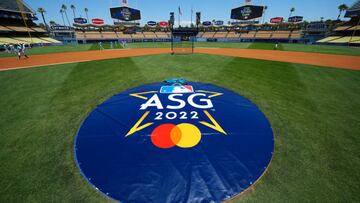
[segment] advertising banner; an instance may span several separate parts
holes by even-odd
[[[163,22],[159,22],[159,24],[161,27],[165,27],[169,26],[169,23],[165,21],[161,21]]]
[[[270,23],[277,24],[279,24],[283,22],[284,20],[284,18],[282,17],[273,17],[275,18],[271,18]]]
[[[157,25],[157,22],[153,21],[148,21],[147,24],[148,26],[152,26],[152,27]]]
[[[87,23],[87,19],[83,18],[74,18],[74,23],[81,24],[86,24]]]
[[[303,16],[292,16],[294,17],[290,17],[288,20],[288,22],[302,22],[303,20]]]
[[[214,24],[217,26],[221,26],[224,25],[224,21],[218,20],[220,21],[216,21]]]
[[[212,22],[210,21],[205,21],[201,24],[204,26],[211,26],[212,24]]]
[[[104,20],[99,18],[96,18],[92,19],[92,24],[99,25],[100,25],[104,24]]]

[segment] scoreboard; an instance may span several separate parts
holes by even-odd
[[[248,6],[243,6],[238,8],[232,9],[231,14],[231,19],[240,20],[249,20],[262,17],[264,8],[263,6],[258,6],[246,5]]]
[[[140,10],[135,9],[123,6],[124,7],[118,7],[110,8],[111,17],[114,19],[116,19],[124,21],[130,21],[141,20],[141,15]]]

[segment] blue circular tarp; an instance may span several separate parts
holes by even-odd
[[[75,143],[75,157],[78,165],[83,175],[95,188],[113,199],[123,202],[221,202],[238,195],[255,183],[263,174],[271,161],[274,148],[274,140],[271,125],[263,114],[253,103],[241,96],[229,90],[208,84],[190,82],[185,85],[172,86],[164,83],[158,83],[143,85],[116,95],[97,107],[85,120],[79,129]]]

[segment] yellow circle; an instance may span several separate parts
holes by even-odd
[[[191,124],[185,123],[184,124],[180,124],[176,126],[181,130],[181,137],[179,141],[176,145],[179,147],[184,148],[191,148],[197,145],[200,141],[202,136],[200,130],[195,126]]]

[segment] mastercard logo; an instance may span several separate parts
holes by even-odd
[[[202,136],[200,130],[194,125],[188,123],[185,123],[177,125],[171,124],[164,124],[159,126],[154,129],[151,135],[151,140],[154,145],[159,148],[166,149],[172,148],[176,146],[182,148],[190,148],[194,147],[199,144],[200,141]]]

